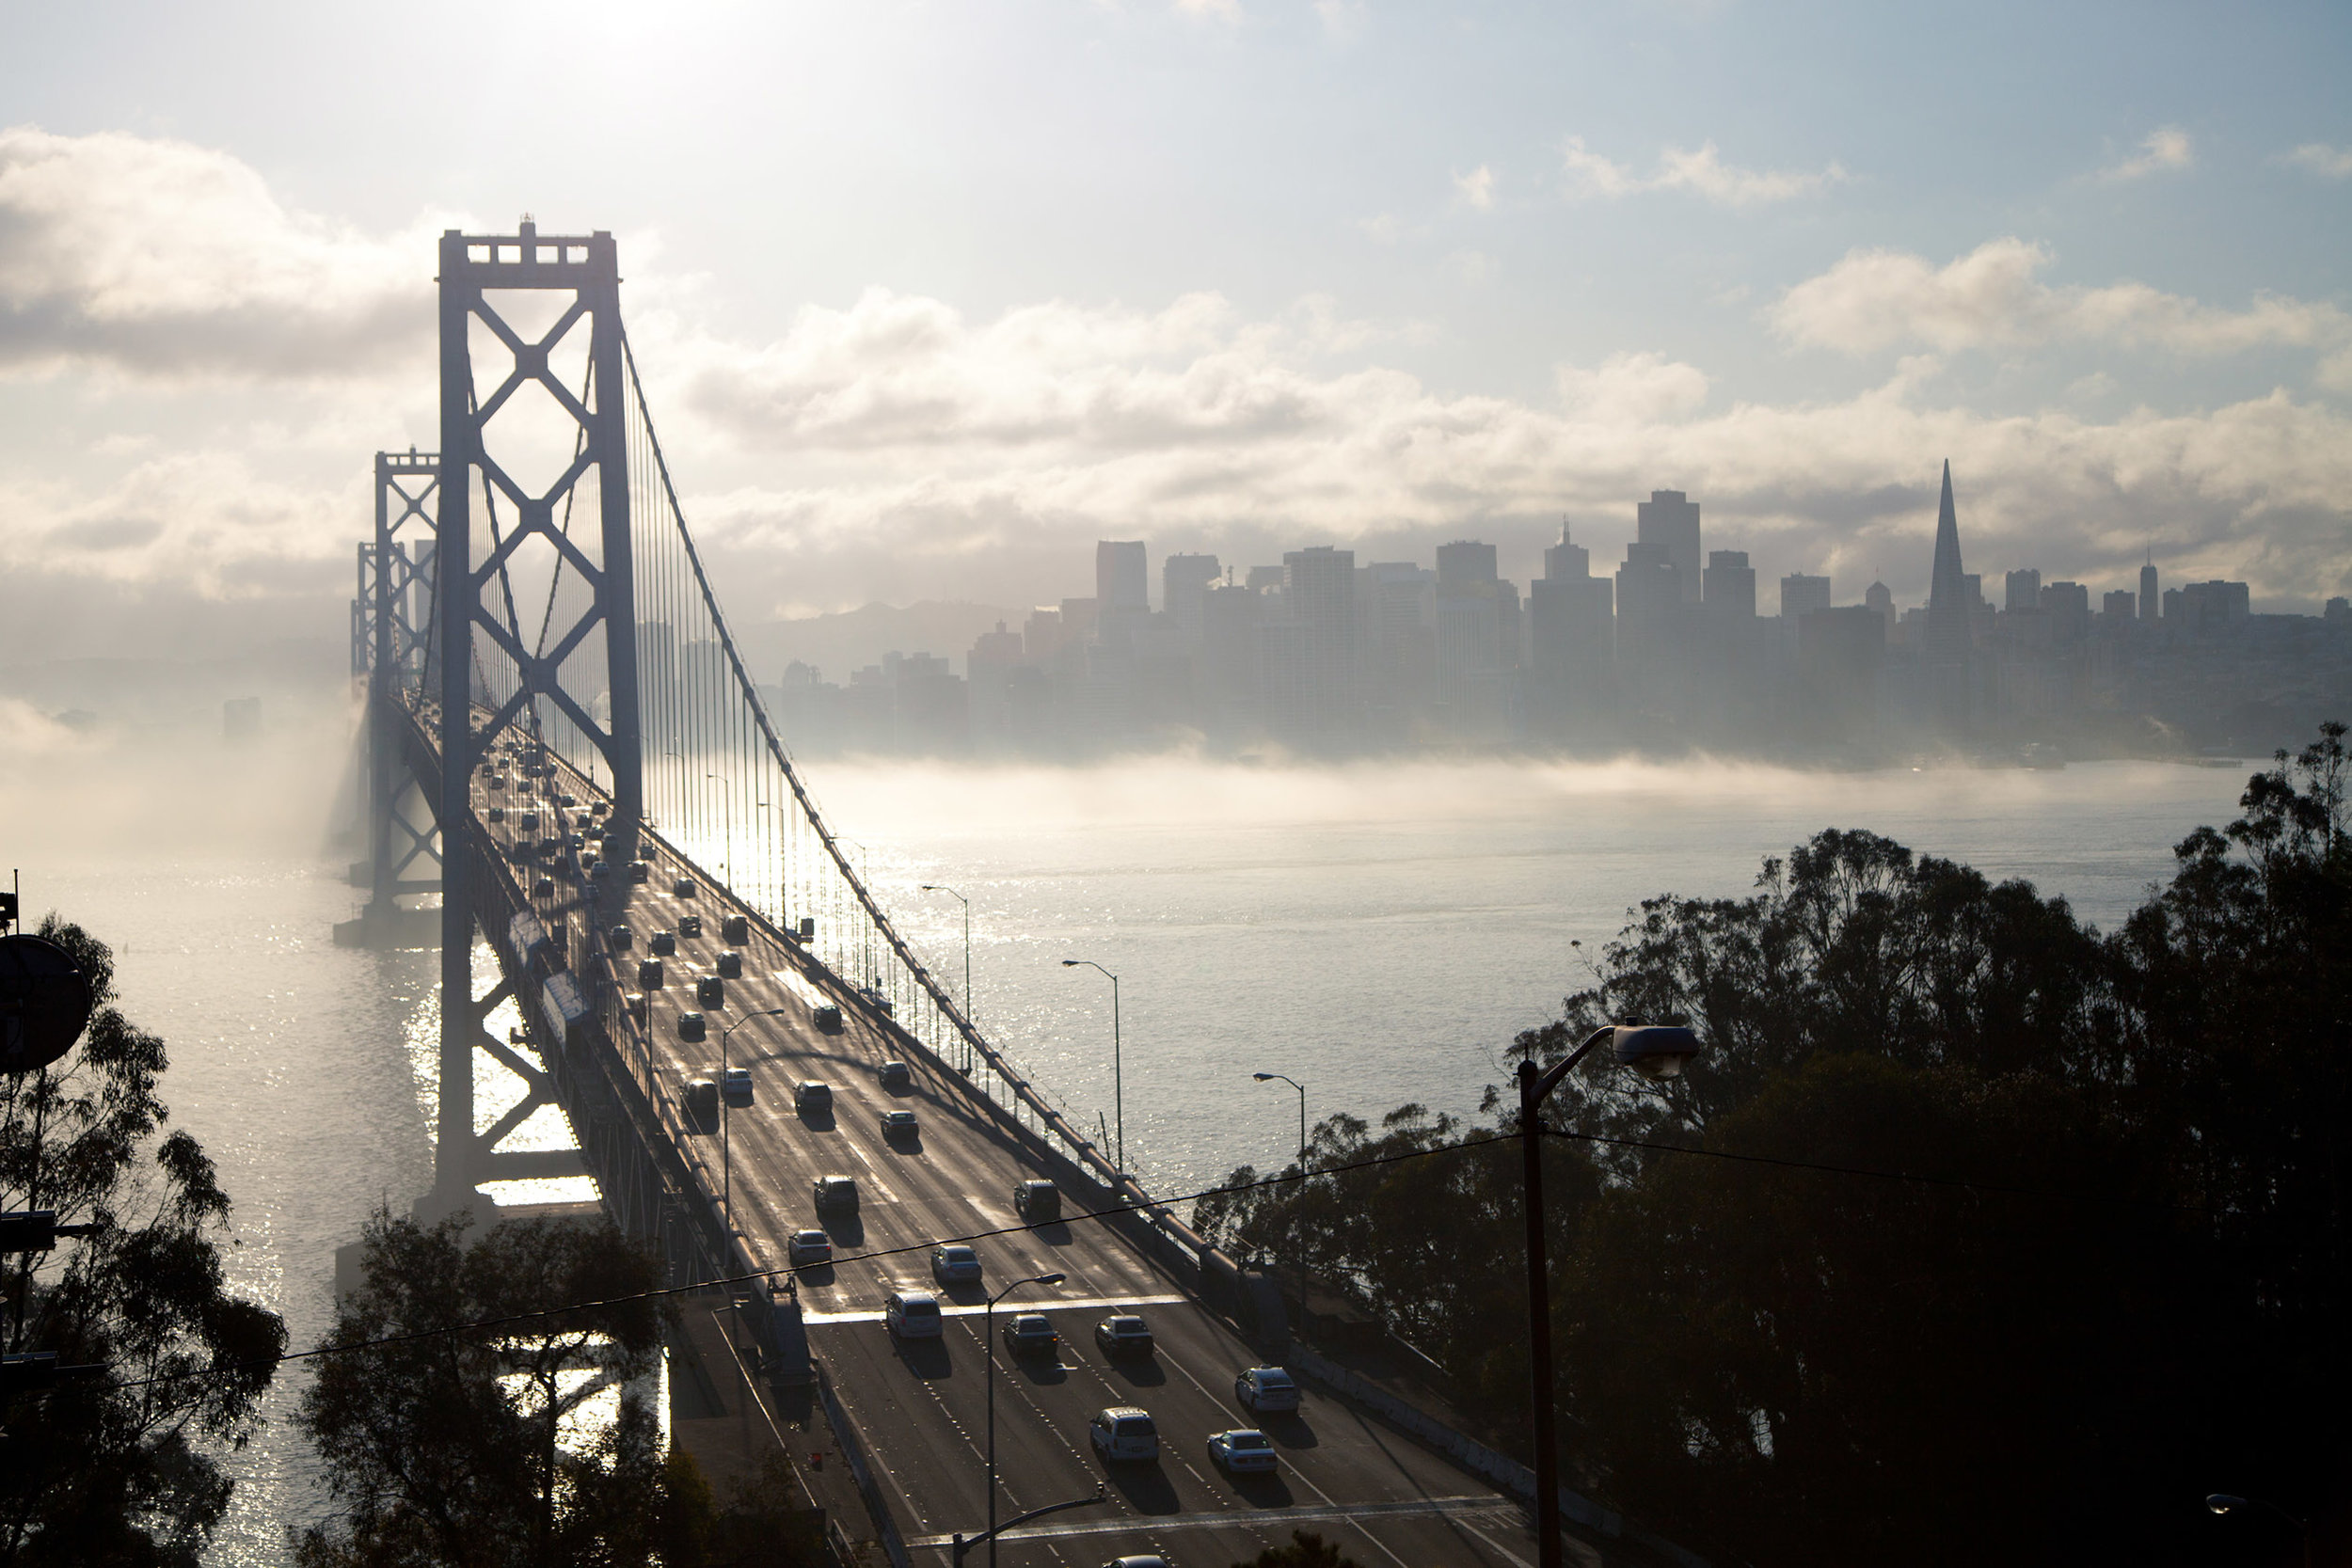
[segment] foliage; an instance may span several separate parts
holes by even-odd
[[[2047,1560],[2212,1560],[2229,1546],[2197,1500],[2223,1489],[2326,1513],[2344,1466],[2335,1411],[2352,1392],[2344,1131],[2352,1110],[2352,868],[2344,726],[2328,724],[2312,745],[2250,779],[2236,821],[2184,839],[2173,877],[2110,935],[2090,928],[2061,901],[1861,832],[1829,831],[1765,867],[1749,897],[1646,901],[1553,1023],[1518,1037],[1513,1054],[1553,1063],[1605,1022],[1689,1022],[1708,1046],[1683,1079],[1661,1085],[1610,1069],[1600,1050],[1553,1095],[1544,1144],[1564,1448],[1613,1502],[1700,1547],[1763,1563]],[[1243,1250],[1299,1253],[1457,1373],[1469,1406],[1522,1445],[1528,1418],[1516,1154],[1517,1106],[1489,1092],[1494,1126],[1461,1130],[1406,1107],[1379,1132],[1336,1117],[1315,1134],[1313,1166],[1467,1139],[1465,1150],[1204,1204],[1201,1223]],[[1904,1175],[1907,1180],[1693,1156],[1688,1149]]]
[[[61,1224],[95,1223],[96,1234],[8,1261],[8,1352],[56,1351],[62,1366],[103,1366],[104,1373],[12,1402],[0,1433],[0,1561],[26,1564],[195,1564],[219,1523],[232,1493],[219,1456],[246,1443],[285,1342],[278,1316],[228,1291],[222,1258],[230,1205],[203,1149],[186,1132],[163,1132],[168,1114],[158,1088],[167,1059],[162,1039],[133,1025],[117,1006],[112,951],[80,927],[50,915],[40,933],[70,952],[91,983],[97,1006],[78,1048],[56,1068],[0,1080],[0,1208],[56,1210]]]
[[[682,1528],[673,1513],[707,1508],[708,1489],[693,1473],[665,1464],[653,1414],[634,1396],[621,1399],[617,1419],[578,1449],[559,1442],[562,1420],[601,1392],[650,1370],[660,1341],[658,1262],[612,1227],[547,1220],[503,1221],[468,1243],[470,1215],[463,1212],[431,1227],[378,1210],[363,1236],[364,1285],[343,1303],[296,1419],[317,1447],[343,1518],[300,1538],[300,1560],[314,1565],[644,1563]],[[520,1317],[526,1320],[485,1331],[458,1325]]]
[[[1233,1568],[1358,1568],[1354,1560],[1343,1555],[1339,1548],[1315,1532],[1294,1530],[1292,1542],[1286,1545],[1267,1547],[1247,1563],[1236,1563]]]

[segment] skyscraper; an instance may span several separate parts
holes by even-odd
[[[1287,622],[1300,627],[1294,657],[1303,661],[1305,699],[1304,729],[1315,733],[1328,733],[1347,726],[1354,719],[1355,630],[1355,560],[1353,551],[1326,546],[1311,546],[1283,555],[1284,596]]]
[[[1948,666],[1965,664],[1970,650],[1969,600],[1962,561],[1948,458],[1944,466],[1924,647],[1929,664]]]
[[[1706,615],[1713,622],[1746,622],[1756,618],[1756,575],[1745,551],[1717,550],[1709,553],[1703,576],[1702,601]]]
[[[1132,644],[1134,632],[1149,619],[1148,577],[1145,544],[1140,541],[1098,541],[1096,571],[1097,641],[1108,648],[1123,651]]]
[[[1218,578],[1221,569],[1216,556],[1208,554],[1171,554],[1163,559],[1163,607],[1183,632],[1196,638],[1203,634],[1203,608],[1207,588]]]
[[[1832,579],[1827,576],[1791,574],[1782,578],[1780,585],[1780,617],[1792,630],[1805,614],[1832,607]]]
[[[1660,546],[1665,562],[1677,571],[1682,603],[1696,605],[1702,601],[1700,507],[1680,491],[1656,490],[1648,501],[1637,503],[1637,543]]]
[[[2138,602],[2139,618],[2142,622],[2153,623],[2159,619],[2161,611],[2158,573],[2153,564],[2153,554],[2151,550],[2139,575]]]

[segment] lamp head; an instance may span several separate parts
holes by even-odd
[[[1263,1072],[1254,1072],[1252,1076],[1254,1081],[1263,1082],[1272,1081],[1275,1075]]]
[[[2245,1498],[2231,1495],[2216,1494],[2207,1496],[2205,1502],[2210,1512],[2217,1515],[2226,1515],[2233,1510],[2245,1506]]]
[[[1081,960],[1077,960],[1066,958],[1060,961],[1063,967],[1077,967]]]
[[[1063,1273],[1056,1272],[1037,1276],[1034,1282],[1040,1284],[1049,1286],[1059,1286],[1065,1282],[1066,1276]]]
[[[1703,1049],[1695,1034],[1685,1026],[1616,1026],[1613,1043],[1614,1059],[1620,1067],[1629,1067],[1656,1081],[1680,1077],[1685,1063]]]

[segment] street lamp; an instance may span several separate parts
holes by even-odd
[[[1011,1281],[990,1298],[984,1310],[983,1346],[987,1360],[987,1432],[989,1559],[991,1568],[994,1568],[996,1558],[996,1511],[997,1479],[994,1441],[994,1410],[993,1394],[994,1343],[993,1333],[993,1313],[995,1305],[1014,1290],[1029,1285],[1060,1286],[1067,1276],[1062,1273],[1054,1272]]]
[[[1113,990],[1114,1006],[1114,1081],[1117,1174],[1123,1184],[1125,1173],[1123,1151],[1123,1084],[1120,1025],[1119,976],[1092,960],[1064,958],[1061,962],[1064,967],[1087,966],[1094,968],[1110,979]]]
[[[964,965],[963,1011],[965,1023],[968,1029],[972,1022],[971,941],[971,907],[968,899],[954,889],[939,884],[922,884],[922,890],[940,892],[957,897],[963,910],[963,959]],[[969,1044],[967,1040],[964,1053],[966,1074],[970,1069]]]
[[[730,1117],[726,1085],[728,1038],[735,1030],[755,1020],[773,1016],[786,1016],[788,1009],[771,1008],[747,1014],[723,1027],[721,1033],[722,1057],[722,1073],[719,1086],[723,1142],[723,1210],[725,1215],[730,1247],[735,1234],[731,1205]]]
[[[732,795],[731,781],[714,773],[706,773],[706,778],[722,784],[726,803],[725,809],[724,846],[723,852],[723,870],[732,894],[733,888],[731,863],[732,819]]]
[[[1518,1066],[1527,1275],[1531,1321],[1532,1397],[1534,1430],[1538,1568],[1562,1568],[1557,1437],[1553,1413],[1554,1390],[1543,1209],[1539,1117],[1540,1104],[1570,1070],[1605,1039],[1613,1041],[1614,1062],[1658,1081],[1680,1076],[1684,1063],[1702,1050],[1695,1034],[1684,1027],[1609,1025],[1596,1031],[1562,1061],[1544,1070],[1529,1058]]]
[[[2298,1533],[2305,1568],[2309,1568],[2312,1560],[2310,1532],[2307,1521],[2267,1501],[2223,1494],[2207,1496],[2205,1502],[2210,1512],[2218,1516],[2225,1516],[2237,1510],[2259,1509],[2274,1514],[2294,1526]]]
[[[1296,1089],[1299,1104],[1299,1131],[1298,1162],[1302,1181],[1307,1172],[1308,1149],[1306,1086],[1282,1073],[1254,1072],[1251,1077],[1258,1082],[1280,1081]],[[1302,1240],[1300,1253],[1295,1260],[1298,1282],[1299,1323],[1303,1331],[1307,1317],[1307,1279]]]

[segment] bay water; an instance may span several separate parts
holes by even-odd
[[[2198,823],[2228,821],[2250,765],[2095,764],[2051,770],[1811,773],[1719,763],[1563,765],[1471,760],[1262,768],[1184,756],[1070,768],[828,762],[811,769],[836,831],[863,845],[879,895],[939,974],[962,985],[963,907],[921,884],[946,883],[972,900],[972,1001],[977,1019],[1082,1126],[1123,1124],[1130,1165],[1164,1196],[1208,1186],[1238,1164],[1279,1166],[1296,1146],[1298,1100],[1285,1085],[1253,1083],[1252,1071],[1284,1072],[1306,1085],[1311,1118],[1343,1111],[1373,1119],[1406,1101],[1471,1115],[1515,1032],[1551,1018],[1635,902],[1657,894],[1740,895],[1761,862],[1827,826],[1858,827],[2067,895],[2086,917],[2112,926],[2170,870],[2170,846]],[[214,1156],[235,1204],[234,1285],[284,1313],[298,1347],[330,1323],[333,1254],[380,1201],[402,1211],[429,1181],[434,955],[336,949],[330,927],[358,907],[333,832],[349,798],[349,729],[323,719],[234,748],[217,738],[77,736],[0,711],[24,764],[0,782],[0,867],[23,867],[27,912],[56,910],[117,945],[123,1008],[170,1044],[166,1099]],[[246,1565],[287,1561],[286,1532],[323,1508],[312,1461],[285,1419],[304,1374],[290,1367],[270,1399],[270,1425],[229,1465],[241,1484],[213,1561]],[[1116,1070],[1109,980],[1062,958],[1089,959],[1120,975]]]

